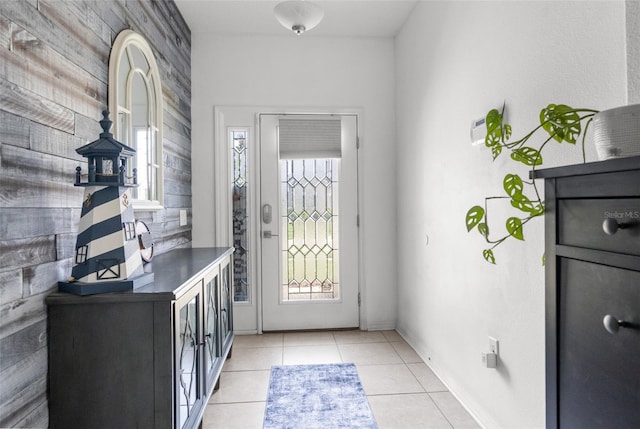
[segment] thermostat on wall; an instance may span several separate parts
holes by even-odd
[[[485,116],[481,118],[473,121],[472,120],[470,134],[472,145],[479,145],[484,143],[486,136],[487,132]]]

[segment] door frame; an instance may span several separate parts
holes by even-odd
[[[255,152],[249,161],[249,175],[250,185],[253,190],[249,199],[250,221],[250,227],[253,232],[249,239],[254,252],[249,266],[250,274],[254,280],[250,286],[250,303],[234,304],[234,327],[239,327],[235,331],[239,334],[262,334],[262,283],[261,279],[262,263],[260,240],[260,219],[259,215],[260,203],[260,161],[261,151],[259,121],[259,114],[303,115],[307,114],[348,115],[356,117],[356,129],[358,142],[357,159],[357,211],[359,215],[359,226],[357,232],[358,260],[357,264],[359,303],[359,327],[362,331],[367,329],[366,317],[367,297],[363,270],[364,252],[362,228],[364,219],[361,209],[363,205],[363,152],[362,148],[364,112],[362,108],[317,108],[258,106],[241,106],[223,105],[214,107],[214,184],[213,188],[215,213],[214,226],[214,241],[216,246],[233,246],[231,191],[231,153],[228,143],[228,130],[243,127],[250,128],[253,137],[250,141]],[[251,117],[251,124],[238,124],[228,118],[234,114],[243,114]]]

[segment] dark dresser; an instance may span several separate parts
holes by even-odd
[[[231,257],[234,248],[204,248],[200,249],[178,249],[157,256],[145,268],[154,272],[154,282],[133,291],[80,296],[57,292],[47,297],[49,332],[49,394],[50,428],[73,428],[195,428],[200,426],[206,404],[216,385],[225,359],[230,355],[233,342],[232,285]]]
[[[533,176],[545,179],[546,300],[546,424],[548,429],[589,429],[593,428],[622,429],[640,428],[640,156],[534,171]]]

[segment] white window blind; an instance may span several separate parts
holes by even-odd
[[[279,118],[278,137],[280,159],[305,159],[328,158],[341,158],[341,118],[306,118]]]

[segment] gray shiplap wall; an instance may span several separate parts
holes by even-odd
[[[107,105],[108,62],[111,45],[117,34],[124,29],[132,29],[145,36],[153,48],[161,73],[164,107],[164,166],[165,210],[136,214],[147,223],[155,237],[156,253],[191,245],[191,98],[190,31],[172,0],[65,0],[0,0],[0,427],[46,427],[48,423],[46,388],[47,372],[46,295],[56,289],[56,282],[70,275],[82,195],[82,190],[73,186],[75,167],[84,161],[74,150],[98,137],[100,113]],[[179,209],[187,209],[188,226],[179,226]]]

